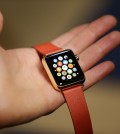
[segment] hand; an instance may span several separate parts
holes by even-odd
[[[59,91],[54,90],[44,70],[38,55],[33,48],[26,48],[6,50],[0,47],[0,127],[4,127],[18,124],[27,122],[34,119],[47,114],[55,110],[65,102],[63,95]],[[118,31],[114,31],[108,34],[101,38],[100,37],[102,36],[115,26],[117,22],[114,17],[107,15],[109,16],[104,16],[90,23],[79,26],[75,28],[55,39],[51,42],[56,45],[63,48],[68,48],[72,49],[75,53],[79,55],[80,60],[79,61],[81,67],[85,73],[86,79],[84,89],[85,90],[96,83],[101,80],[111,72],[114,68],[114,64],[110,61],[106,61],[98,65],[94,66],[98,61],[110,51],[119,45],[120,41],[120,34]],[[2,29],[2,18],[0,13],[0,29]]]

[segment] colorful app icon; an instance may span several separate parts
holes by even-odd
[[[63,65],[61,61],[57,62],[58,67],[59,66],[62,66]]]
[[[57,63],[58,60],[57,59],[53,59],[53,62],[56,63]]]
[[[63,65],[62,68],[63,70],[67,70],[68,68],[68,66],[67,65]]]
[[[68,56],[66,55],[65,54],[64,59],[68,59]]]
[[[62,55],[61,57],[60,55],[58,58],[59,61],[62,61],[63,59]]]
[[[56,70],[57,72],[61,72],[62,70],[62,68],[61,67],[57,67]]]
[[[64,76],[62,76],[61,79],[64,80],[67,78]]]
[[[63,76],[67,75],[67,72],[66,71],[62,71],[62,75],[65,75]]]
[[[71,59],[68,60],[70,64],[71,63],[74,61]]]
[[[60,78],[61,74],[62,73],[57,73],[57,77],[58,75]]]
[[[67,75],[67,79],[72,79],[72,76],[71,75]]]
[[[68,64],[69,69],[70,68],[73,68],[73,64]]]
[[[57,64],[53,64],[53,67],[56,68],[57,66]]]
[[[68,74],[72,74],[72,70],[70,69],[68,69],[67,72]]]
[[[77,68],[74,67],[73,70],[75,73],[77,70]]]
[[[68,60],[63,60],[63,64],[66,64],[64,65],[68,64]]]
[[[73,73],[72,76],[75,77],[78,75],[75,73]]]

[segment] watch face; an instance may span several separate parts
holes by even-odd
[[[46,62],[56,83],[60,89],[61,88],[67,87],[69,86],[78,84],[82,84],[84,81],[85,80],[84,75],[73,52],[71,50],[67,49],[68,50],[65,50],[52,54],[46,56],[45,59]]]

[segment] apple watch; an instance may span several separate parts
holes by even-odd
[[[44,67],[53,86],[56,90],[61,92],[63,95],[65,99],[69,109],[73,123],[75,131],[75,134],[93,134],[92,126],[90,117],[89,113],[85,99],[82,87],[85,80],[85,77],[83,72],[78,62],[78,56],[75,56],[72,50],[68,49],[63,49],[56,46],[49,42],[42,44],[33,46],[37,51],[42,61]]]

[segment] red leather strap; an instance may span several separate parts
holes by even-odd
[[[47,55],[51,53],[55,52],[59,50],[60,50],[62,49],[58,47],[49,42],[46,43],[33,46],[33,48],[35,48],[39,53],[41,60],[43,56],[43,55]]]
[[[94,133],[92,131],[92,127],[89,113],[86,102],[84,96],[83,91],[81,86],[77,86],[75,87],[74,87],[69,90],[64,90],[63,93],[64,95],[69,109],[72,119],[75,131],[76,134],[90,134]]]
[[[63,91],[64,96],[68,106],[73,122],[75,130],[75,134],[93,134],[92,129],[92,127],[89,113],[86,102],[84,96],[83,91],[81,86],[78,86],[71,88]],[[56,51],[60,51],[58,50],[62,49],[50,43],[44,43],[46,44],[38,45],[37,45],[32,48],[35,48],[38,52],[41,58],[42,58],[43,55],[47,55]]]

